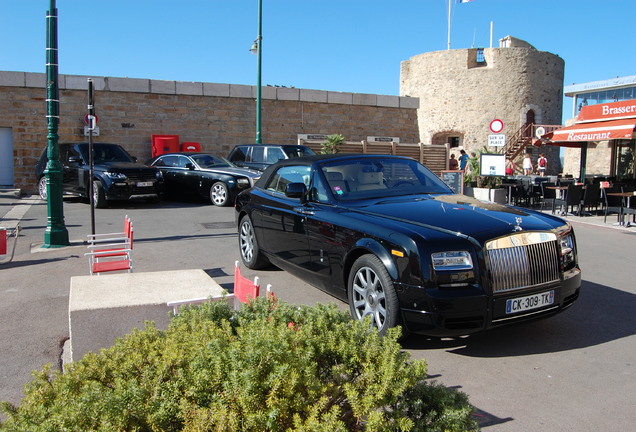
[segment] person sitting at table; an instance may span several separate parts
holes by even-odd
[[[455,156],[455,154],[451,154],[449,161],[449,170],[458,170],[459,168],[459,164]]]

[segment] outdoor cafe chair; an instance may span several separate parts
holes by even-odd
[[[581,202],[581,212],[589,211],[592,207],[593,209],[598,210],[600,202],[600,183],[591,183],[586,186],[583,195]]]
[[[623,201],[622,197],[609,195],[609,193],[620,192],[623,190],[619,187],[612,187],[603,189],[604,213],[604,223],[606,223],[607,215],[611,213],[617,213],[619,222],[621,218],[623,210]]]
[[[247,303],[255,298],[259,297],[260,291],[260,282],[257,275],[252,281],[242,275],[240,269],[239,263],[237,260],[235,263],[234,284],[233,293],[225,293],[220,295],[193,299],[179,300],[168,302],[167,306],[173,308],[173,314],[178,314],[180,307],[187,304],[195,304],[210,301],[216,301],[220,300],[233,301],[233,306],[235,310],[240,309],[241,304]],[[266,292],[268,297],[275,297],[270,284],[266,285]]]
[[[544,208],[546,203],[549,203],[551,209],[554,209],[556,197],[557,189],[550,189],[550,187],[556,187],[556,183],[547,182],[543,182],[541,185],[542,192],[541,201],[541,210],[545,209]]]
[[[580,207],[583,189],[582,190],[582,185],[570,184],[565,192],[565,198],[561,199],[555,199],[554,203],[554,207],[559,206],[561,209],[561,214],[566,214],[572,210],[571,213],[574,213],[574,208],[576,205],[577,212],[580,216]]]

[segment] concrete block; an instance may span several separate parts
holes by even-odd
[[[345,104],[349,105],[353,104],[353,93],[341,92],[328,92],[328,98],[327,102],[335,104]]]
[[[419,109],[420,103],[420,99],[417,97],[400,97],[400,108],[402,108]]]
[[[74,75],[65,75],[65,88],[75,90],[88,90],[88,79],[91,78],[93,82],[93,89],[96,91],[103,91],[105,87],[105,82],[103,77],[80,76]]]
[[[377,95],[376,98],[377,102],[377,106],[390,107],[394,107],[398,108],[399,106],[399,97],[397,96],[381,95]]]
[[[176,94],[176,81],[154,80],[150,80],[150,92],[157,94]]]
[[[299,89],[293,88],[276,88],[277,99],[280,100],[291,100],[295,101],[299,100],[300,96],[300,94]]]
[[[377,106],[377,95],[373,94],[366,94],[354,93],[353,96],[353,104],[356,105],[362,105]]]
[[[133,328],[144,329],[144,321],[154,321],[157,327],[161,329],[167,328],[170,318],[171,309],[165,304],[171,301],[204,298],[223,294],[223,289],[201,269],[184,270],[132,273],[92,276],[79,276],[71,277],[69,303],[70,361],[76,361],[89,352],[97,353],[100,349],[110,347],[116,339],[129,333]]]
[[[214,83],[203,83],[203,96],[209,96],[230,97],[230,84]]]
[[[25,73],[25,83],[26,87],[46,88],[46,74],[42,73]]]
[[[176,93],[179,94],[188,95],[203,96],[203,84],[200,82],[186,82],[176,81]]]
[[[150,80],[146,79],[120,78],[116,77],[105,77],[106,86],[107,90],[114,91],[130,92],[149,93],[150,91]]]
[[[268,86],[264,86],[261,91],[261,95],[262,99],[264,99],[275,100],[277,96],[276,87]],[[253,97],[256,98],[256,86],[254,86],[253,89]]]
[[[245,98],[252,98],[252,86],[242,85],[236,85],[230,84],[230,97]]]
[[[22,72],[0,71],[0,86],[4,86],[23,87],[25,86],[25,74],[26,73]]]
[[[323,103],[327,103],[328,99],[328,92],[326,91],[316,90],[300,89],[299,97],[300,101],[312,102]]]

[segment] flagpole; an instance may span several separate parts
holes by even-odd
[[[452,0],[448,0],[448,26],[447,45],[447,49],[450,50],[451,48],[451,5]]]

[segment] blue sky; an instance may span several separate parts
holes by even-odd
[[[256,57],[248,51],[257,34],[257,0],[106,0],[100,1],[56,0],[59,17],[59,73],[76,75],[126,77],[255,85],[256,80]],[[263,0],[263,84],[336,91],[398,95],[400,62],[418,54],[447,49],[447,0]],[[501,37],[509,35],[528,41],[539,50],[557,54],[566,60],[565,85],[636,74],[636,58],[633,54],[636,41],[636,0],[474,0],[469,3],[453,5],[451,48],[490,47],[490,21],[494,23],[493,47]],[[50,0],[0,0],[0,39],[2,43],[0,71],[45,72],[45,16]]]

